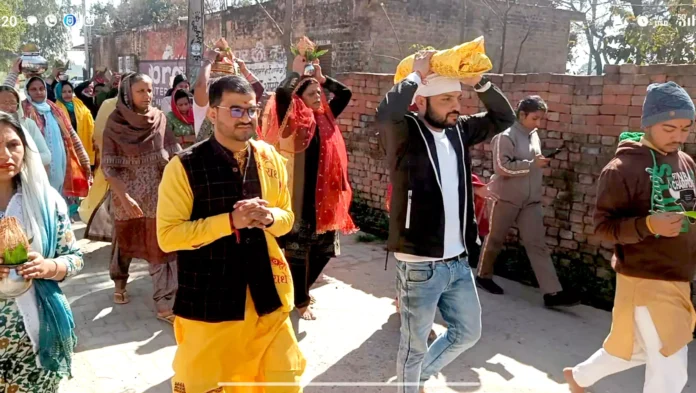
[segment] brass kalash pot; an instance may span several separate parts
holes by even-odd
[[[21,58],[21,71],[24,76],[28,78],[32,76],[42,74],[48,70],[48,61],[44,57],[40,55],[39,48],[34,44],[26,44],[21,49],[22,53]]]
[[[5,217],[0,220],[0,254],[3,258],[2,263],[0,266],[10,268],[9,275],[0,280],[0,299],[10,299],[15,298],[25,293],[32,287],[33,279],[26,279],[17,272],[17,268],[27,262],[27,256],[30,243],[25,234],[18,220],[14,217]]]
[[[48,70],[48,60],[41,56],[39,49],[35,44],[27,44],[21,48],[22,53],[21,57],[21,73],[27,78],[34,76],[39,76]],[[64,81],[68,80],[68,75],[64,73],[70,68],[70,61],[64,62],[60,60],[55,60],[54,69],[60,70],[59,80]]]

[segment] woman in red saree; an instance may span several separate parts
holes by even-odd
[[[297,56],[292,73],[280,85],[266,105],[260,138],[273,145],[288,159],[287,167],[293,207],[295,214],[295,224],[291,233],[285,236],[282,240],[293,278],[295,289],[295,305],[303,319],[316,319],[309,308],[311,300],[309,289],[318,278],[329,260],[340,253],[338,233],[350,234],[358,231],[349,214],[352,192],[347,173],[347,154],[344,140],[335,120],[350,102],[352,94],[347,87],[334,79],[323,75],[319,64],[316,60],[311,75],[300,76],[308,65],[306,56]],[[333,93],[333,99],[327,100],[321,88]]]

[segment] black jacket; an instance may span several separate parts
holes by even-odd
[[[407,111],[419,86],[414,82],[405,79],[391,89],[377,109],[377,121],[380,127],[379,140],[384,151],[392,185],[388,247],[389,251],[436,258],[443,258],[445,221],[441,182],[449,179],[441,179],[434,138],[417,114]],[[471,177],[471,160],[468,147],[488,140],[514,124],[516,117],[510,103],[497,87],[491,84],[487,91],[477,94],[489,112],[468,116],[461,116],[455,126],[444,130],[459,159],[459,209],[467,254],[476,254],[474,249],[481,247],[475,218]]]

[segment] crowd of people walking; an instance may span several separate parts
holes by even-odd
[[[94,78],[74,87],[55,69],[49,78],[24,72],[23,95],[15,88],[22,72],[21,59],[15,62],[0,90],[0,219],[18,220],[31,244],[27,262],[17,267],[0,264],[0,279],[15,274],[35,280],[32,289],[20,296],[0,298],[0,388],[13,393],[56,392],[61,379],[71,375],[71,359],[76,340],[72,312],[57,283],[80,272],[84,262],[70,225],[78,217],[87,224],[85,238],[111,242],[110,277],[114,282],[113,304],[127,305],[129,270],[133,258],[148,261],[156,318],[172,325],[177,342],[172,389],[175,393],[242,392],[217,385],[221,382],[273,384],[273,388],[254,390],[282,393],[301,392],[301,378],[308,362],[300,350],[289,316],[295,310],[304,321],[317,319],[310,290],[330,260],[340,254],[340,236],[359,231],[350,214],[352,195],[346,144],[336,121],[353,98],[350,88],[323,72],[315,44],[304,37],[295,47],[292,69],[274,92],[266,92],[263,85],[222,39],[206,51],[193,89],[184,75],[176,75],[160,109],[153,105],[153,80],[142,72],[117,75],[101,69]],[[396,304],[401,323],[396,369],[399,393],[422,392],[428,380],[477,343],[483,333],[478,288],[500,296],[505,291],[493,281],[494,265],[510,226],[516,224],[540,286],[546,308],[579,305],[580,295],[562,287],[546,244],[541,201],[543,170],[549,163],[538,131],[548,109],[541,96],[527,96],[514,109],[506,97],[482,72],[464,77],[437,74],[432,66],[434,50],[417,52],[410,73],[395,83],[375,112],[380,144],[390,177],[388,250],[396,256]],[[683,214],[694,209],[696,163],[678,148],[685,142],[696,116],[693,102],[683,88],[670,82],[650,85],[643,108],[642,133],[623,134],[615,156],[600,175],[594,217],[599,236],[616,245],[612,264],[618,275],[612,330],[602,349],[580,365],[563,370],[571,393],[581,393],[604,376],[647,363],[644,393],[680,393],[686,384],[687,349],[696,321],[689,284],[696,273],[692,221]],[[488,185],[472,173],[470,146],[491,142],[494,175]],[[460,101],[463,87],[473,89],[487,110],[482,114],[463,116]],[[447,330],[437,336],[431,329],[438,310],[446,323]]]

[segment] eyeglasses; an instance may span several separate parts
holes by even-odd
[[[18,105],[18,102],[16,101],[3,101],[5,102],[0,102],[0,106],[9,107],[15,107],[15,109]]]
[[[231,117],[237,119],[244,117],[245,112],[251,120],[257,117],[260,110],[260,108],[258,107],[243,108],[237,107],[231,107],[217,106],[217,108],[225,109],[229,109]]]

